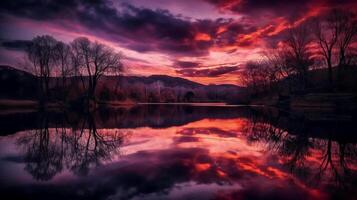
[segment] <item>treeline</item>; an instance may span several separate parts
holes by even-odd
[[[232,85],[204,85],[181,78],[158,75],[147,77],[142,77],[122,76],[123,68],[122,59],[122,55],[116,52],[111,48],[98,42],[93,42],[86,38],[82,37],[74,39],[72,42],[65,43],[47,35],[34,37],[26,49],[29,71],[33,73],[36,77],[27,77],[26,81],[22,82],[16,78],[16,72],[11,80],[0,80],[1,82],[13,86],[9,93],[1,95],[11,99],[12,96],[16,98],[33,99],[33,96],[38,99],[40,106],[45,107],[46,103],[53,102],[62,103],[67,105],[80,106],[87,105],[90,107],[97,104],[109,101],[144,102],[164,103],[169,102],[234,102],[239,98],[240,87]],[[37,88],[32,91],[27,91],[27,88]],[[9,94],[16,93],[16,95]]]
[[[40,104],[44,105],[47,101],[52,100],[51,97],[56,96],[58,100],[58,96],[60,96],[60,100],[67,101],[67,97],[72,86],[74,86],[68,83],[69,80],[74,80],[81,84],[77,84],[77,92],[83,93],[82,96],[88,103],[96,101],[96,91],[98,83],[102,76],[106,74],[119,74],[122,70],[121,55],[113,50],[112,48],[98,42],[93,42],[84,37],[77,38],[68,44],[47,35],[39,36],[33,38],[27,49],[27,56],[32,65],[31,71],[37,76],[38,96]],[[50,92],[52,79],[56,79],[56,95],[51,94]]]
[[[172,103],[179,102],[234,102],[238,99],[241,92],[240,87],[232,85],[203,85],[196,83],[186,84],[183,82],[188,80],[182,79],[175,84],[171,84],[178,78],[173,77],[161,76],[135,77],[136,80],[131,80],[132,77],[125,76],[115,77],[105,76],[98,86],[98,98],[105,101],[126,101],[128,100],[136,102]]]
[[[348,11],[332,10],[324,15],[291,27],[287,31],[284,40],[278,43],[277,47],[266,52],[262,56],[260,60],[256,61],[250,61],[246,63],[246,69],[242,72],[241,80],[249,90],[250,95],[254,97],[275,93],[286,95],[297,94],[317,90],[327,92],[335,92],[343,89],[346,85],[343,84],[344,76],[352,66],[356,66],[357,62],[356,35],[357,31],[356,14]],[[324,76],[322,82],[319,82],[320,76]]]

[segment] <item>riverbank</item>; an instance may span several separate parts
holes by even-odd
[[[293,109],[324,109],[353,110],[357,109],[357,96],[352,93],[309,93],[302,95],[293,95],[281,98],[277,95],[275,95],[254,99],[249,103],[252,105],[263,105],[268,106],[283,107]]]
[[[138,102],[128,99],[124,101],[103,101],[101,100],[97,101],[95,107],[122,108],[129,108],[138,105],[180,105],[203,106],[215,106],[213,107],[222,106],[228,106],[229,104],[222,102],[171,102],[173,103],[167,102],[156,103],[150,102]],[[40,109],[39,102],[34,100],[7,99],[0,99],[0,109],[1,109],[0,113],[17,112],[23,112],[36,111]],[[54,110],[69,109],[71,105],[65,104],[59,101],[57,102],[50,102],[45,104],[45,110]]]
[[[14,113],[21,112],[31,112],[36,111],[40,109],[39,102],[35,100],[13,99],[0,99],[0,114]],[[128,101],[99,101],[97,102],[98,106],[115,107],[128,107],[136,105],[137,103],[132,101],[126,100]],[[67,109],[71,106],[60,101],[55,101],[57,102],[49,102],[44,105],[45,110],[56,110]]]

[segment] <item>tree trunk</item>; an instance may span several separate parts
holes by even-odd
[[[332,70],[332,66],[330,58],[328,61],[328,85],[330,92],[333,88],[333,83]]]

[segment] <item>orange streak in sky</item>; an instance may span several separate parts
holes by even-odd
[[[197,33],[195,36],[195,40],[198,41],[210,41],[211,40],[211,36],[205,33]]]
[[[224,26],[220,26],[217,31],[217,32],[215,33],[220,34],[226,31],[227,29],[228,28]]]
[[[199,164],[195,164],[196,171],[200,172],[208,170],[211,166],[209,163],[201,163]]]

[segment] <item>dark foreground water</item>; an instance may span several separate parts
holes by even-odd
[[[0,193],[10,199],[202,199],[357,199],[357,141],[356,124],[353,116],[324,114],[316,112],[295,115],[270,109],[241,107],[170,105],[148,105],[124,109],[100,110],[92,114],[82,115],[75,113],[32,113],[0,114]]]

